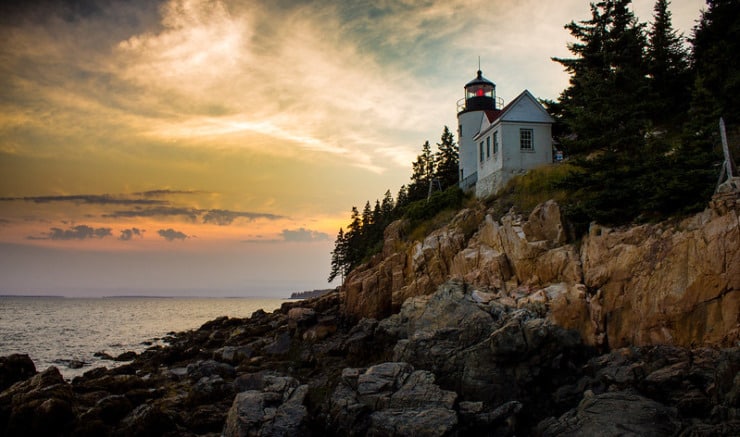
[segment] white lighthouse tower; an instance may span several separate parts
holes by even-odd
[[[464,190],[474,187],[477,181],[479,160],[476,153],[477,149],[474,138],[480,131],[486,111],[498,111],[495,87],[494,83],[483,77],[482,71],[478,69],[476,78],[465,85],[465,98],[458,101],[458,123],[460,187]]]

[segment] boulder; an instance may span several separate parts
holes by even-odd
[[[130,361],[136,358],[137,356],[136,352],[131,351],[127,351],[120,354],[113,359],[116,361]]]
[[[187,365],[187,374],[190,379],[194,381],[198,381],[202,378],[217,375],[223,378],[228,378],[230,379],[234,377],[236,373],[234,367],[228,364],[211,360],[206,360],[202,361],[198,361]]]
[[[424,436],[447,435],[455,430],[458,420],[454,407],[457,397],[455,392],[441,389],[436,383],[434,374],[428,371],[414,369],[408,363],[398,362],[386,362],[365,369],[347,368],[342,371],[341,379],[330,399],[330,416],[335,432],[346,435],[393,435]]]
[[[69,432],[74,426],[78,411],[78,403],[75,398],[71,386],[65,382],[61,374],[57,368],[52,366],[43,372],[37,374],[26,380],[15,384],[0,394],[0,434],[7,436],[47,435],[60,435]]]
[[[34,363],[27,354],[12,354],[12,355],[0,357],[0,393],[14,384],[14,383],[28,379],[37,373]]]
[[[610,392],[597,395],[587,395],[575,409],[569,411],[558,418],[549,418],[539,423],[537,427],[538,436],[566,436],[597,435],[606,437],[630,435],[641,436],[674,436],[680,428],[680,424],[677,419],[675,410],[645,397],[636,394],[625,392]]]
[[[232,384],[228,383],[219,375],[211,375],[202,377],[194,384],[190,388],[186,401],[187,405],[200,405],[218,402],[222,399],[233,397],[233,388]]]
[[[227,415],[222,434],[227,437],[252,435],[269,436],[302,435],[306,433],[306,425],[307,410],[303,403],[308,392],[308,385],[300,385],[295,378],[264,374],[258,375],[251,379],[251,384],[261,389],[252,389],[238,393],[235,397]]]
[[[423,410],[411,409],[392,409],[373,412],[370,416],[370,424],[366,436],[404,436],[413,437],[417,436],[440,437],[450,435],[458,423],[457,415],[453,410],[442,408],[432,408]]]
[[[176,419],[175,414],[162,406],[157,404],[146,403],[140,405],[133,410],[125,417],[120,422],[117,426],[117,435],[132,436],[143,436],[152,437],[170,434],[175,432],[176,428]]]
[[[254,353],[254,349],[248,345],[242,346],[227,346],[217,349],[213,354],[213,360],[219,361],[234,365],[237,365],[243,361],[252,357]]]

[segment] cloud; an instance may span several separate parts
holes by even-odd
[[[323,241],[329,241],[329,235],[325,233],[317,231],[307,229],[303,228],[293,230],[285,229],[281,232],[284,241],[291,242],[300,242]]]
[[[179,190],[161,189],[156,190],[152,190],[132,193],[135,195],[146,197],[158,197],[171,195],[192,194],[201,194],[204,192],[193,190]]]
[[[329,235],[323,232],[307,229],[301,227],[301,228],[291,230],[289,229],[283,229],[280,234],[280,238],[261,238],[261,236],[256,236],[258,237],[241,241],[244,243],[273,243],[296,242],[312,242],[329,241]]]
[[[169,228],[167,229],[161,229],[157,231],[159,235],[167,241],[182,240],[189,238],[187,235],[182,232]]]
[[[283,216],[267,213],[235,211],[216,209],[208,210],[183,207],[157,207],[155,208],[137,208],[130,210],[121,210],[102,215],[106,218],[126,218],[149,217],[162,217],[183,216],[194,222],[200,217],[202,217],[202,222],[208,224],[215,224],[220,226],[224,226],[232,224],[236,218],[245,218],[251,221],[258,219],[276,220],[286,218]]]
[[[162,206],[164,207],[148,208],[137,208],[130,210],[121,210],[101,215],[105,218],[129,218],[152,217],[159,217],[182,216],[186,217],[192,221],[195,221],[200,213],[200,210],[184,207],[172,207]]]
[[[32,240],[83,240],[96,238],[99,239],[112,236],[112,228],[95,228],[85,225],[78,225],[69,229],[51,228],[50,231],[41,237],[35,237],[31,236],[26,238]]]
[[[0,197],[0,201],[24,201],[36,203],[65,202],[70,202],[78,204],[117,205],[157,205],[166,204],[167,201],[146,199],[136,199],[126,198],[119,195],[103,194],[101,195],[71,195],[49,196],[10,197]]]
[[[127,241],[131,240],[134,236],[140,237],[144,236],[143,235],[144,230],[139,229],[135,227],[134,228],[121,230],[121,234],[118,239],[122,241]]]
[[[229,225],[237,218],[245,218],[251,221],[257,219],[262,218],[270,220],[277,220],[285,217],[282,216],[265,213],[244,212],[223,210],[208,210],[203,216],[203,223],[212,223],[221,226]]]

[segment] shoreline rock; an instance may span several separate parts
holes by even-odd
[[[8,436],[33,435],[137,435],[447,435],[567,435],[599,429],[603,435],[617,435],[626,428],[655,435],[731,433],[740,428],[740,348],[684,348],[672,346],[627,347],[605,352],[586,344],[576,332],[557,325],[534,305],[513,306],[507,296],[498,296],[460,281],[449,281],[432,294],[408,299],[398,313],[382,320],[364,319],[357,323],[340,312],[341,294],[336,291],[316,299],[286,303],[271,314],[260,310],[247,319],[218,318],[195,330],[173,334],[168,346],[140,354],[129,363],[112,369],[95,368],[67,383],[55,368],[27,376],[0,392],[0,434]],[[627,417],[615,411],[639,411]]]

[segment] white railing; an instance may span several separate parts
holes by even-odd
[[[467,191],[475,186],[477,182],[477,172],[474,172],[468,176],[463,179],[460,183],[460,187],[463,191]]]
[[[459,113],[465,110],[466,108],[466,99],[464,98],[460,98],[456,103],[457,113]],[[503,98],[497,96],[495,99],[495,109],[501,109],[504,107],[504,103],[505,103]]]

